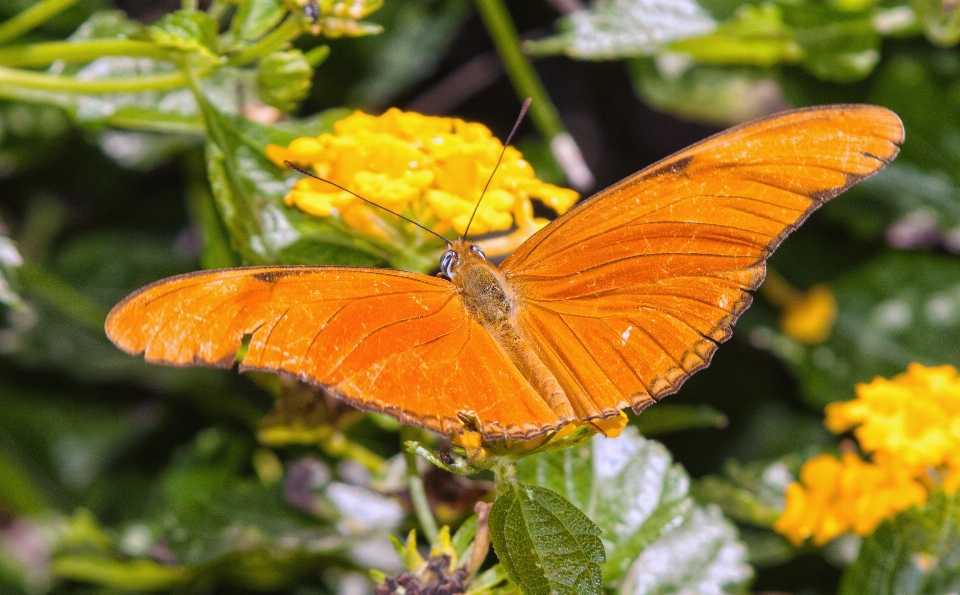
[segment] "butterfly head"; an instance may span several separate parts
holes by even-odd
[[[440,258],[440,266],[442,275],[453,281],[458,274],[466,268],[481,262],[487,262],[486,256],[478,245],[470,243],[464,240],[458,240],[450,245]]]

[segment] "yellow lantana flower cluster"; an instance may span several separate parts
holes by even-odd
[[[450,239],[463,233],[488,180],[489,185],[469,230],[472,236],[516,228],[506,241],[502,238],[491,246],[483,246],[489,254],[506,254],[548,222],[533,216],[532,197],[562,214],[580,198],[577,192],[540,181],[517,149],[508,146],[494,176],[490,179],[503,147],[486,126],[453,118],[433,117],[392,109],[379,116],[357,112],[337,122],[333,134],[324,133],[314,138],[297,138],[287,147],[268,145],[266,155],[279,166],[285,160],[313,169],[316,174],[390,210],[400,213]],[[368,205],[355,196],[317,179],[305,178],[298,181],[284,201],[318,217],[338,216],[349,226],[366,235],[392,241],[402,240],[407,223],[384,211]]]
[[[806,462],[800,472],[800,480],[787,488],[785,510],[773,528],[799,546],[809,537],[818,546],[849,532],[867,536],[885,519],[913,505],[923,504],[933,490],[944,489],[952,493],[960,486],[960,377],[953,366],[929,367],[911,363],[906,372],[891,379],[880,378],[857,386],[857,398],[851,401],[831,404],[826,409],[826,425],[834,434],[852,430],[861,448],[870,457],[867,461],[854,452],[846,452],[839,458],[829,455],[820,455]]]

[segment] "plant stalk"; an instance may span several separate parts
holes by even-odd
[[[13,17],[0,24],[0,45],[20,36],[45,22],[76,3],[79,0],[42,0]]]

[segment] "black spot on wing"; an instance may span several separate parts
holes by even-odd
[[[283,270],[270,270],[252,274],[251,277],[259,281],[270,284],[274,284],[281,279],[292,274],[291,271]]]
[[[687,156],[671,162],[650,171],[643,175],[642,179],[646,179],[669,173],[672,174],[681,174],[689,165],[694,157],[692,156]]]

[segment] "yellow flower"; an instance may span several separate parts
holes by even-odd
[[[837,314],[837,306],[833,294],[826,285],[818,285],[803,294],[797,296],[782,312],[780,322],[781,330],[796,341],[807,344],[818,344],[826,340],[829,336]]]
[[[548,221],[534,218],[530,199],[535,198],[561,215],[579,199],[577,192],[542,182],[535,177],[533,169],[516,149],[508,146],[493,178],[491,174],[504,147],[484,125],[451,118],[434,117],[391,109],[379,117],[357,112],[336,123],[334,133],[295,140],[286,148],[270,144],[265,154],[278,165],[287,160],[313,169],[316,174],[386,208],[402,214],[451,239],[463,233],[488,180],[489,185],[469,230],[471,236],[514,229],[511,235],[480,244],[489,255],[507,254]],[[410,225],[384,211],[368,205],[351,194],[318,180],[305,178],[298,181],[284,201],[318,217],[338,216],[348,225],[362,234],[389,241],[404,241]]]
[[[878,378],[870,383],[858,385],[856,400],[831,404],[826,408],[826,426],[835,433],[841,433],[855,427],[854,434],[864,451],[889,453],[915,468],[937,467],[951,462],[960,463],[957,457],[960,450],[960,377],[952,366],[928,368],[918,364],[911,364],[906,372],[891,379]]]
[[[845,453],[840,460],[826,454],[806,461],[800,472],[800,481],[789,485],[786,494],[786,509],[773,528],[798,545],[810,537],[818,546],[844,533],[870,534],[881,521],[911,506],[924,503],[932,490],[943,489],[951,493],[960,488],[960,377],[953,366],[927,367],[911,363],[906,372],[891,379],[877,378],[873,382],[857,385],[855,400],[827,405],[825,425],[834,433],[842,433],[852,429],[862,450],[871,456],[866,462],[854,453]]]
[[[774,529],[799,547],[808,537],[817,545],[822,545],[840,535],[850,532],[863,536],[871,534],[882,520],[913,505],[923,504],[927,497],[927,491],[908,468],[892,457],[880,457],[874,462],[864,461],[855,453],[844,453],[840,459],[830,455],[820,455],[806,462],[801,470],[799,482],[792,483],[786,490],[786,507],[783,514],[774,524]]]

